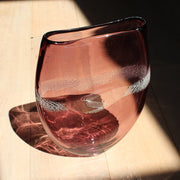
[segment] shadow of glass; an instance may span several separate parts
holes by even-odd
[[[121,180],[179,180],[180,178],[180,171],[167,171],[169,172],[159,173],[154,173],[139,175],[128,175],[120,176],[120,175],[116,177],[111,178],[107,178],[105,179]],[[86,180],[98,180],[103,178],[101,177],[96,176],[94,177],[86,177]],[[78,179],[80,180],[84,180],[84,178],[79,177]]]
[[[154,114],[157,120],[163,129],[168,135],[171,140],[172,140],[178,151],[180,151],[180,141],[179,124],[180,112],[177,108],[180,107],[180,85],[178,82],[180,78],[180,66],[179,62],[180,56],[176,49],[179,47],[180,41],[180,37],[179,33],[180,29],[180,24],[175,22],[178,22],[180,17],[179,10],[176,1],[166,2],[162,3],[154,0],[148,2],[141,0],[137,2],[133,1],[121,1],[117,0],[111,1],[103,1],[101,0],[97,1],[93,0],[89,2],[90,1],[78,0],[74,0],[92,25],[110,21],[121,18],[132,16],[140,16],[144,17],[147,21],[148,32],[147,36],[148,42],[149,56],[151,67],[152,74],[151,83],[152,87],[151,88],[153,92],[149,95],[146,103],[151,110]],[[163,115],[163,118],[158,118]],[[159,115],[159,111],[161,112]]]
[[[180,171],[175,171],[173,172],[160,173],[154,174],[144,175],[140,176],[142,175],[133,176],[133,175],[129,177],[130,176],[125,177],[121,177],[113,178],[113,180],[179,180],[180,178]]]
[[[37,111],[36,104],[35,102],[34,102],[22,105],[12,108],[9,112],[9,116],[12,128],[19,137],[28,144],[36,149],[47,153],[61,156],[76,157],[80,157],[80,156],[72,154],[64,150],[58,146],[49,138],[42,125]]]

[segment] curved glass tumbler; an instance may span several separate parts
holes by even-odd
[[[147,89],[150,79],[150,69],[147,57],[146,36],[146,23],[144,19],[140,17],[130,17],[100,25],[91,26],[68,30],[52,31],[45,34],[42,39],[36,74],[36,82],[35,89],[37,106],[44,128],[51,139],[58,145],[69,152],[83,156],[92,156],[104,152],[115,144],[128,132],[135,122],[144,105]]]

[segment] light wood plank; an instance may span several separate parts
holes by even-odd
[[[30,79],[31,69],[30,67],[31,63],[30,42],[29,38],[31,33],[31,2],[26,1],[20,2],[12,1],[14,2],[0,2],[0,31],[1,35],[0,54],[0,68],[1,78],[0,97],[1,101],[0,120],[0,145],[1,149],[0,156],[0,179],[4,180],[9,179],[26,179],[30,173],[29,169],[30,165],[29,147],[14,133],[11,127],[9,120],[8,113],[11,108],[19,104],[31,101],[29,95],[31,91],[31,83]]]

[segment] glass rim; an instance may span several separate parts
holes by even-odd
[[[139,16],[131,16],[129,17],[123,18],[107,22],[94,25],[83,26],[81,27],[67,29],[57,30],[50,31],[46,32],[43,36],[43,40],[47,41],[49,45],[50,44],[63,44],[73,42],[81,39],[85,39],[84,38],[80,38],[75,40],[59,41],[58,41],[47,39],[51,36],[57,34],[63,33],[67,33],[81,31],[90,29],[103,26],[119,23],[124,21],[136,19],[141,21],[144,23],[140,26],[137,26],[136,28],[129,30],[124,30],[121,32],[120,30],[119,33],[123,33],[131,31],[140,31],[145,27],[147,23],[145,19],[143,17]],[[107,34],[109,34],[108,32]],[[92,37],[91,35],[90,37]]]

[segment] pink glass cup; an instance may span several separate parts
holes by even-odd
[[[91,156],[99,154],[105,151],[117,143],[131,128],[137,119],[144,105],[147,89],[150,79],[150,66],[147,58],[146,33],[146,23],[144,19],[140,17],[131,17],[103,24],[67,30],[52,31],[45,34],[42,39],[37,67],[36,76],[35,92],[37,105],[43,126],[50,138],[60,147],[72,153],[84,156]]]

